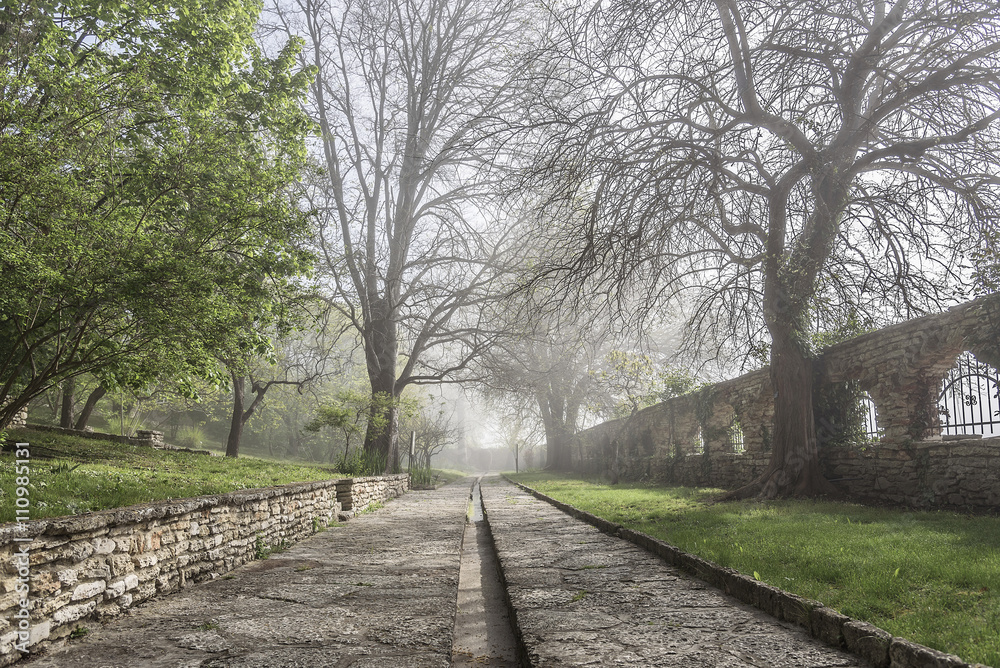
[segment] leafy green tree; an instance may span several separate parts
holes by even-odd
[[[165,365],[211,374],[216,349],[248,345],[246,332],[272,316],[274,299],[307,264],[308,257],[297,248],[308,231],[307,218],[285,193],[302,170],[308,122],[297,105],[311,73],[292,71],[299,43],[292,42],[274,59],[263,58],[251,39],[259,8],[251,1],[92,1],[5,3],[0,10],[0,273],[0,427],[44,389],[85,372],[104,373],[132,386],[159,374]]]
[[[410,423],[419,416],[420,402],[407,396],[397,399],[386,393],[373,394],[353,388],[341,388],[332,399],[317,407],[315,417],[304,427],[307,432],[319,432],[324,428],[334,430],[343,446],[343,452],[339,466],[343,472],[382,474],[386,463],[383,457],[366,449],[363,455],[363,471],[353,471],[349,465],[349,455],[356,438],[361,439],[362,435],[371,433],[384,434],[390,427],[388,416],[390,405],[404,423]],[[331,443],[329,449],[329,462],[334,462],[338,444]]]

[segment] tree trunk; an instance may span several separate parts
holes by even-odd
[[[98,401],[106,395],[107,391],[104,387],[99,385],[89,395],[80,413],[74,426],[75,430],[84,430],[89,420]]]
[[[383,383],[373,384],[373,397],[366,431],[364,447],[372,462],[384,462],[383,473],[393,473],[399,470],[398,443],[398,398],[389,391],[385,391]]]
[[[233,387],[233,409],[231,421],[231,427],[227,438],[226,457],[238,458],[239,452],[240,444],[244,422],[245,382],[245,377],[232,373]]]
[[[384,462],[384,473],[391,473],[399,470],[398,438],[398,404],[400,388],[396,388],[396,363],[398,351],[397,325],[390,310],[383,300],[373,300],[372,305],[372,319],[369,325],[366,350],[366,361],[372,393],[372,398],[365,438],[364,449],[370,461]]]
[[[575,425],[568,424],[568,417],[572,415],[572,411],[567,411],[567,403],[565,399],[547,390],[536,392],[536,397],[542,417],[546,440],[546,463],[545,468],[550,470],[565,471],[569,470],[571,465],[568,441],[572,435]]]
[[[73,412],[75,396],[75,390],[76,382],[75,377],[71,377],[62,382],[62,394],[60,416],[60,427],[69,429],[73,427]]]
[[[843,494],[822,475],[819,466],[817,434],[813,411],[813,367],[812,360],[792,332],[792,327],[780,325],[772,327],[772,340],[770,374],[774,396],[775,408],[773,420],[772,449],[768,467],[758,479],[726,495],[726,498],[744,498],[755,496],[770,498],[796,496],[803,497],[828,496],[839,497]]]

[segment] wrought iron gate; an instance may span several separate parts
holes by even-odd
[[[944,435],[972,434],[995,435],[1000,436],[1000,373],[990,366],[977,360],[971,353],[965,352],[958,359],[943,382],[938,404]]]

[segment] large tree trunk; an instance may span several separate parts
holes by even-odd
[[[364,449],[371,462],[384,462],[384,473],[392,473],[399,470],[398,443],[398,398],[395,393],[395,369],[391,373],[371,379],[372,396],[364,445]]]
[[[384,461],[384,473],[391,473],[399,470],[398,441],[398,402],[401,389],[396,387],[396,364],[398,352],[397,324],[391,311],[385,300],[376,299],[371,302],[372,319],[369,326],[366,349],[366,360],[372,394],[372,399],[364,445],[364,450],[371,461]]]
[[[237,376],[234,372],[232,375],[233,385],[233,408],[231,420],[231,427],[227,438],[226,457],[238,458],[239,454],[239,450],[243,427],[245,423],[244,415],[245,393],[245,376]]]
[[[775,399],[775,406],[771,460],[761,479],[760,496],[767,498],[797,496],[840,495],[839,491],[823,477],[819,467],[817,435],[813,409],[813,362],[797,344],[787,338],[772,343],[771,364],[771,378]]]
[[[795,334],[791,322],[771,322],[772,343],[770,361],[770,372],[775,405],[772,435],[772,450],[768,466],[758,479],[726,495],[727,498],[744,498],[758,496],[765,498],[788,497],[843,496],[841,492],[822,475],[819,466],[817,434],[813,410],[813,361]]]
[[[75,398],[75,392],[76,382],[75,377],[71,377],[62,382],[62,392],[60,416],[60,427],[69,429],[73,427],[73,413]]]
[[[546,440],[546,469],[561,471],[568,471],[571,467],[570,454],[568,442],[575,431],[576,411],[567,406],[567,400],[547,388],[536,392],[536,397],[542,418]]]
[[[89,395],[80,413],[74,426],[75,430],[84,430],[87,425],[95,407],[99,400],[107,394],[107,390],[102,386],[98,385]]]

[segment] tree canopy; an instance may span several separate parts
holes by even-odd
[[[0,403],[0,425],[47,387],[88,370],[126,382],[153,378],[167,363],[204,374],[214,367],[213,352],[221,348],[263,345],[260,324],[282,317],[278,294],[309,265],[299,246],[308,231],[307,217],[287,195],[287,186],[299,177],[305,158],[304,138],[311,126],[297,104],[311,73],[294,69],[298,43],[290,42],[275,59],[264,58],[252,40],[258,5],[245,1],[98,2],[92,1],[6,3],[0,13],[0,196]]]

